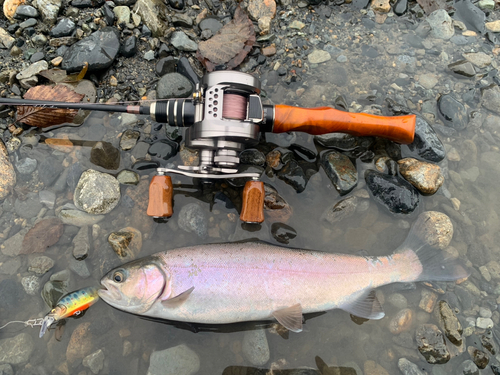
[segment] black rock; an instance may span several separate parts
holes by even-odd
[[[162,43],[159,48],[158,53],[159,58],[164,58],[170,55],[171,51],[167,45],[168,44]]]
[[[372,170],[367,170],[365,174],[365,178],[368,188],[375,199],[377,201],[394,213],[399,213],[408,214],[413,212],[418,206],[420,199],[418,192],[409,182],[398,176],[391,176]]]
[[[9,25],[6,30],[11,34],[14,34],[19,28],[20,27],[18,23],[14,23],[10,25]]]
[[[178,73],[170,73],[163,76],[159,81],[157,85],[158,99],[180,98],[184,98],[189,96],[193,91],[193,85],[189,79]]]
[[[23,35],[27,38],[29,39],[30,38],[34,35],[35,35],[36,31],[34,27],[28,27],[23,31]]]
[[[240,159],[240,163],[253,165],[262,166],[265,164],[266,160],[265,156],[261,151],[254,149],[247,149],[242,152],[241,152],[239,156]]]
[[[273,237],[274,238],[279,242],[283,244],[289,244],[290,240],[296,237],[297,236],[297,232],[291,227],[290,226],[283,223],[273,223],[271,226],[271,233]]]
[[[168,0],[169,5],[171,6],[175,9],[182,10],[184,7],[184,0]]]
[[[157,63],[155,67],[156,74],[160,76],[163,76],[167,74],[176,72],[177,59],[172,56],[166,56],[168,57],[161,58]]]
[[[459,77],[466,78],[470,78],[475,76],[476,72],[472,64],[466,60],[460,60],[455,62],[448,65],[448,68]]]
[[[304,191],[306,187],[308,181],[306,176],[303,170],[294,159],[287,162],[284,167],[277,173],[277,176],[286,183],[291,186],[295,189],[298,194]]]
[[[137,52],[137,37],[135,36],[131,36],[124,40],[124,41],[120,49],[120,54],[125,57],[134,57]]]
[[[450,359],[450,354],[446,346],[446,342],[442,333],[438,328],[438,327],[432,324],[421,324],[416,331],[416,339],[418,348],[420,352],[429,363],[434,364],[442,364],[447,363]]]
[[[119,168],[120,162],[120,151],[108,142],[98,142],[91,148],[90,161],[94,164],[109,170],[115,170]]]
[[[213,17],[206,17],[199,23],[199,27],[202,31],[205,30],[209,30],[214,34],[221,29],[223,25],[222,24],[217,18]]]
[[[185,76],[186,77],[195,85],[199,83],[199,78],[198,76],[193,69],[187,58],[183,56],[177,62],[177,72]]]
[[[414,140],[411,144],[403,146],[402,151],[405,156],[417,156],[431,162],[440,162],[446,155],[444,147],[433,128],[429,125],[427,121],[420,116],[417,116],[416,123]]]
[[[175,142],[166,139],[155,142],[149,148],[148,153],[151,155],[163,160],[167,160],[176,155],[177,154],[178,146]]]
[[[67,36],[71,36],[75,30],[76,28],[76,24],[71,20],[67,18],[62,18],[51,31],[50,34],[52,37],[57,38]]]
[[[466,128],[468,124],[469,120],[467,112],[464,105],[456,100],[452,95],[448,94],[441,96],[438,100],[437,104],[438,110],[438,117],[442,120],[444,124],[457,130],[462,130]]]
[[[106,3],[103,8],[105,20],[107,25],[109,26],[113,26],[115,21],[116,16],[110,6]]]
[[[28,18],[35,18],[39,15],[37,10],[33,6],[27,5],[19,5],[16,10],[14,16],[15,19],[20,19],[22,20]]]
[[[151,37],[152,35],[152,33],[150,29],[145,25],[143,25],[141,31],[141,35],[145,37]]]
[[[46,188],[51,186],[52,184],[60,175],[63,172],[64,168],[62,165],[61,161],[52,156],[48,156],[42,160],[39,164],[38,168],[38,172],[41,180]]]
[[[453,16],[454,19],[461,21],[464,23],[468,30],[472,30],[484,34],[485,32],[485,25],[486,17],[484,12],[473,4],[470,0],[458,0],[454,2],[453,7],[455,8],[455,12]]]
[[[357,186],[358,180],[358,174],[356,168],[348,157],[336,151],[329,151],[321,154],[321,165],[325,171],[325,172],[340,195],[344,195],[350,192]]]
[[[110,67],[119,53],[120,47],[119,33],[114,27],[106,27],[77,42],[70,47],[63,57],[62,68],[69,72],[81,71],[84,65],[84,62],[88,62],[88,72],[98,71]]]
[[[150,171],[156,169],[160,166],[160,163],[156,161],[146,160],[138,160],[133,164],[132,169],[136,171]]]
[[[289,146],[289,149],[293,151],[297,156],[304,160],[312,163],[316,161],[317,154],[316,152],[298,144],[293,144]]]
[[[396,15],[401,16],[405,14],[408,8],[408,1],[406,0],[397,0],[393,7],[393,11]]]
[[[314,137],[314,141],[324,147],[336,149],[342,151],[351,151],[356,150],[363,149],[363,151],[367,149],[372,145],[374,141],[374,137],[357,137],[349,134],[343,133],[330,133],[322,135],[318,135]]]
[[[72,0],[71,5],[77,8],[86,8],[93,7],[95,8],[104,6],[105,0]]]

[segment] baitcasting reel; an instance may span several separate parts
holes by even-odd
[[[248,146],[257,145],[260,132],[282,133],[292,131],[300,131],[315,135],[337,132],[348,133],[357,136],[378,136],[400,143],[407,144],[413,141],[416,119],[415,115],[408,115],[391,117],[360,113],[345,112],[328,107],[304,108],[282,105],[263,105],[260,97],[261,82],[250,74],[234,71],[215,71],[205,75],[197,86],[192,98],[157,101],[147,106],[133,106],[98,104],[54,102],[0,98],[0,104],[17,105],[42,106],[46,108],[60,108],[94,110],[140,114],[149,114],[153,120],[174,126],[187,127],[185,141],[187,147],[199,150],[199,166],[180,166],[176,169],[158,168],[150,184],[147,214],[156,218],[173,216],[173,190],[171,178],[165,173],[175,173],[195,178],[226,179],[239,177],[252,178],[244,187],[242,210],[239,218],[246,223],[260,223],[264,221],[264,183],[259,180],[259,173],[238,173],[240,152]]]

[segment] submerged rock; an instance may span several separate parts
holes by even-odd
[[[451,38],[454,34],[454,29],[451,18],[446,10],[442,9],[437,9],[430,14],[427,18],[427,22],[428,22],[431,28],[431,36],[438,39],[442,39],[447,40]]]
[[[479,349],[472,346],[468,346],[467,350],[473,361],[479,369],[485,369],[489,362],[489,356],[483,351]]]
[[[355,196],[350,196],[336,202],[325,210],[320,219],[330,224],[334,224],[338,222],[348,218],[352,216],[356,210],[358,202],[358,198]]]
[[[418,156],[427,161],[439,163],[446,155],[444,147],[433,128],[421,116],[417,116],[416,123],[414,140],[411,144],[403,146],[403,151],[406,147],[410,152],[410,156]]]
[[[90,160],[93,164],[109,170],[115,170],[119,168],[120,164],[120,151],[116,148],[109,142],[98,142],[91,148]]]
[[[321,157],[321,164],[325,171],[325,172],[340,195],[344,195],[350,192],[357,186],[358,180],[358,175],[355,166],[348,157],[336,151],[327,151]]]
[[[421,324],[416,331],[416,339],[419,352],[423,355],[427,362],[431,364],[442,364],[447,363],[450,359],[450,354],[446,346],[446,343],[443,335],[439,328],[433,324]]]
[[[110,234],[108,238],[108,241],[117,255],[121,258],[129,260],[135,259],[138,255],[142,248],[142,236],[141,232],[134,228],[130,227],[126,227]]]
[[[463,330],[461,325],[455,314],[449,305],[446,301],[442,300],[443,301],[439,301],[438,307],[439,311],[440,321],[441,328],[443,328],[445,335],[451,342],[457,346],[462,345],[462,336]]]
[[[16,183],[16,174],[14,168],[9,159],[8,153],[3,141],[0,141],[0,200],[2,200],[11,192],[13,188]]]
[[[268,362],[270,358],[270,352],[265,330],[261,329],[251,330],[245,331],[244,336],[242,342],[242,351],[244,356],[252,365],[257,366],[261,366]]]
[[[51,25],[55,24],[60,9],[62,4],[62,0],[37,0],[32,3],[38,10],[41,14],[45,24]]]
[[[34,349],[34,343],[32,337],[26,333],[22,333],[18,335],[13,337],[0,340],[0,363],[7,363],[13,365],[18,365],[26,363],[29,359]]]
[[[264,186],[265,191],[264,204],[265,216],[272,221],[287,222],[292,215],[293,211],[291,207],[279,194],[277,190],[266,184]]]
[[[160,351],[154,351],[151,356],[147,375],[192,375],[197,373],[200,368],[200,360],[197,354],[187,346],[183,344]]]
[[[470,0],[461,0],[453,2],[453,7],[455,8],[454,19],[458,20],[463,22],[469,31],[470,30],[475,31],[481,34],[485,34],[485,24],[486,16],[484,12],[473,4]]]
[[[427,211],[420,214],[414,224],[414,233],[424,242],[438,249],[446,249],[449,245],[453,236],[454,228],[453,230],[453,225],[449,217],[443,213],[435,211]]]
[[[448,95],[442,95],[438,100],[438,117],[442,120],[444,124],[457,130],[464,130],[467,126],[469,122],[469,118],[465,106],[454,98],[452,95],[446,94]]]
[[[305,190],[308,180],[308,179],[304,171],[299,165],[296,160],[292,159],[286,163],[284,167],[278,172],[277,176],[286,183],[291,186],[295,189],[297,193],[301,193]]]
[[[178,224],[181,229],[187,232],[193,232],[201,238],[206,238],[208,234],[208,221],[204,210],[199,204],[195,203],[190,203],[182,207],[179,213]]]
[[[422,193],[424,194],[431,195],[437,192],[444,182],[444,178],[441,172],[441,168],[437,165],[410,158],[398,160],[399,170],[402,176]]]
[[[76,43],[71,46],[63,56],[62,68],[68,72],[73,72],[80,71],[84,66],[84,62],[88,62],[88,72],[92,72],[102,70],[111,66],[117,56],[120,49],[120,36],[118,31],[112,27],[105,27]]]
[[[40,221],[27,232],[23,240],[22,249],[20,253],[21,254],[42,253],[49,247],[57,242],[63,233],[64,227],[61,220],[53,217],[54,218],[47,218]]]
[[[408,214],[414,211],[417,207],[420,201],[419,195],[416,189],[408,182],[398,176],[389,176],[373,170],[368,170],[365,174],[365,178],[368,188],[376,200],[377,201],[394,213],[399,213]]]
[[[398,367],[403,374],[404,375],[427,375],[427,373],[419,368],[418,366],[405,358],[400,358],[398,362]]]
[[[276,222],[271,225],[271,233],[274,239],[280,243],[285,244],[289,244],[290,240],[296,237],[297,233],[294,228],[290,227],[290,226],[283,223],[276,223]]]
[[[120,197],[120,189],[119,182],[112,176],[108,174],[89,169],[82,174],[74,193],[74,202],[76,207],[88,213],[95,214],[106,214],[115,208],[119,201]]]

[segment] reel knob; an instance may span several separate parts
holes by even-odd
[[[247,181],[244,188],[243,192],[242,203],[242,208],[240,218],[243,222],[248,223],[262,223],[264,220],[264,200],[265,196],[264,183],[261,181]]]
[[[149,188],[149,202],[146,215],[154,217],[171,217],[173,214],[173,189],[171,177],[166,175],[156,175],[151,180]]]

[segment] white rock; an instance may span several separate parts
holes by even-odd
[[[489,318],[478,317],[476,321],[476,326],[479,328],[485,329],[492,328],[494,324],[492,320]]]

